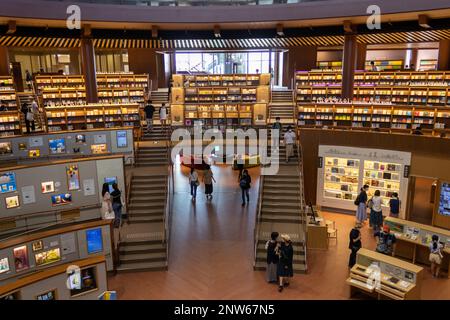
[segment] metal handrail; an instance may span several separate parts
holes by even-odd
[[[299,189],[300,194],[301,218],[301,223],[303,231],[305,235],[304,239],[303,240],[303,249],[305,253],[305,266],[307,271],[307,249],[306,245],[307,235],[307,217],[305,200],[304,191],[303,158],[303,151],[299,138],[297,141],[297,149],[299,161],[299,168],[300,182],[299,186],[300,190]]]
[[[264,176],[262,175],[260,176],[259,185],[259,189],[257,206],[258,210],[256,216],[255,216],[254,247],[254,266],[256,266],[257,254],[257,250],[259,239],[260,226],[262,213],[262,202],[263,194],[264,180]]]
[[[166,198],[165,211],[163,219],[164,228],[163,233],[164,233],[163,240],[166,245],[166,250],[167,268],[169,263],[170,243],[170,229],[171,223],[172,203],[171,192],[170,190],[174,191],[174,184],[173,165],[172,160],[170,154],[170,141],[166,139],[166,159],[168,163],[168,167],[167,168],[168,172],[166,194]]]

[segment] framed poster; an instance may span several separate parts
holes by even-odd
[[[59,248],[55,248],[53,249],[52,249],[35,254],[36,267],[37,266],[41,266],[51,264],[60,261],[61,259],[60,249]]]
[[[92,154],[104,154],[108,152],[106,144],[93,144],[95,145],[91,145],[91,150]]]
[[[10,270],[9,264],[9,260],[8,257],[3,257],[5,258],[0,258],[0,274],[7,272]]]
[[[438,207],[438,214],[445,216],[450,216],[450,183],[448,182],[442,182],[440,186],[439,204]]]
[[[81,277],[78,276],[79,279],[75,278],[73,279],[75,280],[74,289],[70,289],[70,293],[72,297],[80,294],[92,291],[97,290],[96,275],[96,267],[88,267],[90,268],[82,269],[81,272]],[[81,280],[77,284],[76,280]]]
[[[25,186],[21,188],[23,205],[24,204],[28,204],[35,203],[36,201],[35,194],[35,190],[33,185],[29,185],[31,186]]]
[[[69,233],[61,235],[61,246],[62,254],[65,255],[73,253],[77,252],[76,251],[76,247],[75,234],[73,233]]]
[[[32,247],[33,251],[39,251],[43,249],[43,242],[42,240],[38,240],[32,243]]]
[[[104,134],[97,134],[99,135],[94,135],[94,144],[106,144],[106,135]]]
[[[6,208],[9,209],[19,207],[20,203],[19,202],[19,197],[17,196],[12,196],[10,197],[6,197],[5,200],[6,204]]]
[[[40,150],[38,149],[31,149],[33,150],[29,150],[28,154],[30,158],[35,158],[40,157]]]
[[[87,250],[88,254],[98,253],[103,251],[102,231],[101,228],[95,228],[97,229],[86,230],[86,234]]]
[[[75,142],[78,144],[81,144],[86,142],[86,136],[83,134],[76,134],[75,138]]]
[[[0,155],[8,154],[12,154],[12,151],[11,142],[0,142]]]
[[[31,139],[30,137],[29,143],[30,147],[38,147],[43,146],[43,137],[32,137]]]
[[[65,139],[50,139],[49,141],[49,145],[50,153],[53,154],[59,154],[64,153],[66,152],[66,148]]]
[[[18,144],[19,150],[23,151],[28,149],[27,148],[26,143],[20,143]]]
[[[54,289],[43,293],[36,296],[36,300],[45,301],[56,300],[57,296],[57,291],[58,290]]]
[[[17,190],[16,183],[16,178],[15,173],[11,172],[7,172],[9,173],[1,173],[0,176],[0,193],[4,193],[13,192]]]
[[[78,165],[68,165],[70,166],[66,167],[66,171],[68,182],[68,189],[69,191],[81,189],[80,188],[79,172]]]
[[[55,186],[53,181],[50,181],[46,182],[42,182],[41,185],[41,192],[45,194],[46,193],[51,193],[55,191]]]
[[[72,201],[72,195],[69,193],[65,193],[67,194],[59,194],[51,196],[52,206],[65,205],[70,204]]]
[[[128,146],[127,139],[127,131],[118,131],[116,132],[117,146],[119,148],[125,148]]]
[[[113,191],[112,185],[115,183],[117,183],[117,177],[105,177],[104,180],[104,182],[108,184],[109,188],[109,193],[112,193]]]
[[[95,195],[95,183],[94,179],[85,179],[87,180],[83,180],[83,188],[84,196],[90,196]]]
[[[26,245],[18,247],[17,247],[13,249],[14,263],[16,272],[17,272],[28,269],[29,267],[29,261],[27,247]]]

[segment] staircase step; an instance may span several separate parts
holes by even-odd
[[[148,262],[130,263],[124,264],[117,267],[117,271],[120,272],[128,272],[149,271],[157,271],[166,270],[168,269],[167,262],[165,261],[160,261],[156,262]]]
[[[119,254],[123,255],[124,254],[130,254],[151,253],[164,253],[166,252],[166,248],[165,244],[159,243],[155,244],[139,245],[131,245],[123,246],[121,245],[119,249]]]
[[[165,251],[163,252],[150,253],[146,253],[130,254],[120,255],[119,260],[120,258],[120,264],[134,263],[145,262],[149,262],[166,261],[166,253]]]

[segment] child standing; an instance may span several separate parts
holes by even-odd
[[[400,205],[400,201],[398,195],[398,193],[393,193],[389,203],[390,207],[390,216],[393,217],[398,218],[399,216]]]

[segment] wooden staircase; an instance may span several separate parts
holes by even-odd
[[[30,106],[31,106],[33,100],[35,100],[39,107],[39,101],[37,97],[34,93],[28,92],[23,92],[19,93],[19,92],[15,95],[17,96],[18,106],[20,110],[22,106],[25,103]],[[43,111],[40,107],[39,110],[40,111],[38,116],[35,115],[35,131],[33,132],[44,132],[46,131],[45,124],[46,123],[45,119],[45,115]],[[20,114],[20,120],[22,131],[22,133],[26,133],[25,115],[21,111]]]
[[[291,124],[295,123],[295,106],[293,98],[293,90],[272,90],[272,99],[269,105],[269,122],[271,123],[275,122],[276,117],[280,117],[281,122],[284,124]]]
[[[126,227],[131,230],[135,226],[142,230],[146,231],[143,237],[138,237],[139,233],[128,233],[127,237],[119,245],[119,265],[117,269],[118,272],[124,272],[152,270],[167,270],[168,265],[167,246],[166,240],[164,234],[165,227],[164,220],[166,213],[168,176],[159,174],[146,174],[136,175],[132,177],[131,184],[130,201],[128,207],[128,224]]]
[[[167,110],[167,119],[170,119],[170,110],[169,97],[169,93],[168,88],[161,88],[155,91],[151,91],[150,96],[150,100],[152,101],[152,105],[155,107],[155,111],[154,115],[153,120],[159,121],[159,110],[163,103],[165,103]]]
[[[160,125],[153,125],[153,129],[152,132],[147,132],[146,128],[143,129],[144,134],[143,132],[142,140],[145,141],[156,141],[169,140],[169,134],[170,132],[167,126],[164,128]]]
[[[167,147],[154,146],[139,146],[137,153],[136,161],[135,165],[139,167],[148,167],[161,166],[165,166],[169,165],[167,151]]]

